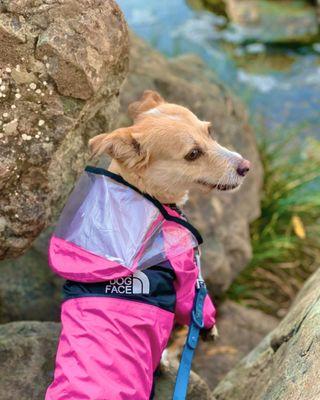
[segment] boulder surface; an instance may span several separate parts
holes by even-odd
[[[205,277],[213,294],[218,295],[227,289],[235,277],[247,263],[251,256],[251,248],[248,229],[249,223],[259,215],[260,209],[260,193],[262,181],[262,169],[254,135],[249,126],[246,112],[242,104],[227,90],[220,85],[213,72],[204,65],[197,56],[190,55],[182,56],[169,60],[136,37],[132,36],[129,74],[120,96],[122,113],[117,126],[131,124],[125,113],[129,103],[136,100],[145,89],[153,89],[159,91],[167,101],[177,103],[188,107],[200,118],[212,122],[215,136],[221,144],[237,151],[252,162],[253,166],[242,188],[236,193],[221,193],[216,192],[208,196],[195,192],[191,193],[185,210],[191,221],[200,231],[205,241],[202,246]]]
[[[0,4],[0,189],[0,259],[18,256],[24,252],[45,226],[51,222],[60,209],[78,174],[88,158],[87,143],[89,137],[110,128],[118,107],[119,88],[126,74],[128,62],[128,34],[125,19],[114,0],[73,0],[57,1],[35,0],[3,0]]]
[[[160,373],[158,373],[155,383],[155,400],[167,400],[172,398],[172,394],[174,390],[175,383],[177,371],[177,366],[170,365],[166,367],[162,366],[161,367]],[[192,371],[191,371],[189,383],[187,396],[187,400],[211,400],[211,394],[210,390],[208,386],[201,377]]]
[[[219,307],[217,324],[219,336],[214,343],[200,341],[195,356],[193,367],[194,371],[205,380],[211,389],[215,388],[221,379],[246,355],[272,330],[276,327],[279,322],[276,318],[265,314],[261,311],[245,307],[230,301],[226,301]]]
[[[60,321],[61,292],[62,280],[53,274],[48,267],[47,255],[42,254],[32,247],[27,253],[15,260],[8,259],[1,262],[0,271],[0,323],[21,320]]]
[[[289,312],[276,329],[264,338],[262,342],[233,369],[227,375],[219,384],[213,392],[213,400],[318,400],[320,396],[320,387],[319,383],[320,373],[320,363],[319,359],[320,343],[319,327],[320,323],[320,297],[319,293],[320,277],[320,268],[306,283],[295,300]]]
[[[60,327],[59,323],[49,322],[14,322],[0,325],[0,398],[7,400],[43,400],[46,388],[53,377],[54,362],[57,343]]]

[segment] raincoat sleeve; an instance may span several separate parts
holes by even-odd
[[[176,281],[175,285],[176,293],[176,303],[175,316],[177,324],[186,325],[190,324],[190,317],[194,301],[196,282],[198,275],[198,268],[194,260],[194,250],[192,249],[183,255],[175,258],[171,261],[176,274]],[[215,324],[215,320],[216,310],[208,294],[205,299],[203,312],[204,322],[204,329],[211,329]]]

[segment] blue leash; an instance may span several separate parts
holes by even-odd
[[[185,400],[186,398],[193,356],[198,342],[200,331],[204,326],[203,315],[203,308],[207,290],[204,282],[201,278],[201,270],[200,272],[200,279],[197,280],[196,292],[189,329],[185,345],[184,346],[176,379],[173,396],[173,400]]]

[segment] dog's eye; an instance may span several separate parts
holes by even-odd
[[[200,157],[203,153],[201,149],[197,148],[195,148],[191,150],[185,157],[186,160],[189,161],[193,161]]]

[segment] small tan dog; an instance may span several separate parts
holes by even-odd
[[[190,189],[197,189],[207,193],[214,189],[220,191],[233,191],[239,188],[250,168],[250,162],[237,153],[230,151],[218,144],[211,132],[211,123],[199,120],[191,111],[184,107],[179,105],[168,103],[155,91],[147,90],[139,101],[129,104],[129,114],[135,123],[131,126],[118,129],[111,133],[100,134],[90,140],[89,145],[93,156],[107,154],[113,159],[108,170],[122,176],[126,181],[165,204],[185,204]],[[215,325],[208,336],[214,339],[219,335]]]
[[[62,332],[59,342],[54,380],[47,390],[46,399],[153,399],[154,377],[175,323],[190,326],[198,330],[190,339],[195,346],[199,329],[210,338],[215,336],[215,307],[199,277],[201,236],[175,205],[184,203],[190,189],[211,190],[234,190],[240,186],[251,165],[238,154],[219,145],[210,134],[210,123],[201,121],[185,107],[167,103],[157,92],[145,91],[141,100],[130,105],[129,112],[135,122],[132,126],[119,129],[109,134],[102,134],[90,140],[90,147],[93,155],[109,154],[113,160],[108,170],[88,166],[63,211],[49,248],[50,264],[54,271],[67,280],[64,286],[64,301],[61,314]]]
[[[210,122],[199,120],[191,111],[184,107],[166,102],[156,91],[145,91],[141,99],[129,105],[129,113],[134,122],[133,126],[118,129],[111,133],[101,134],[91,139],[89,143],[93,155],[97,156],[106,153],[113,159],[109,170],[120,175],[127,181],[142,191],[156,198],[162,203],[168,203],[182,204],[186,201],[189,190],[194,189],[208,192],[214,189],[224,191],[239,188],[250,168],[250,162],[242,158],[240,154],[228,150],[217,143],[211,133]]]

